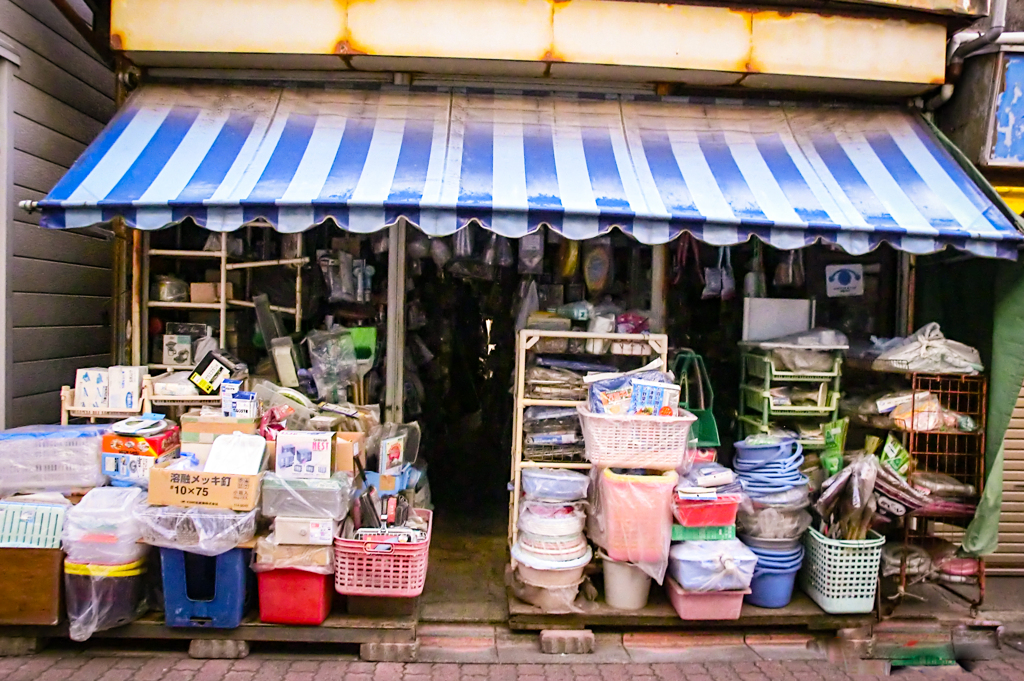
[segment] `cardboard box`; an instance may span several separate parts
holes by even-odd
[[[333,538],[337,535],[340,524],[332,518],[307,518],[279,516],[274,520],[274,534],[277,542],[289,545],[315,545],[328,546],[333,544]]]
[[[221,299],[220,283],[219,282],[206,282],[192,283],[190,286],[190,298],[192,303],[218,303]],[[226,289],[229,300],[233,298],[234,288],[232,282],[228,281],[226,285]]]
[[[76,370],[75,393],[74,407],[81,409],[108,409],[109,372],[107,368],[84,368]]]
[[[23,625],[50,626],[60,624],[64,611],[62,599],[64,553],[58,549],[11,548],[0,548],[0,572],[4,576],[0,583],[0,625]]]
[[[108,375],[108,405],[110,409],[121,411],[141,410],[141,396],[144,376],[148,375],[148,367],[138,366],[114,366],[109,368]]]
[[[354,473],[356,469],[354,462],[357,457],[365,465],[366,456],[365,445],[366,434],[362,433],[335,433],[333,461],[334,459],[333,473],[341,472]],[[276,456],[277,442],[268,440],[267,446],[270,459],[269,468],[276,470]]]
[[[333,450],[334,434],[315,431],[285,431],[278,432],[276,449],[275,470],[278,476],[287,479],[318,478],[329,478],[333,472]]]
[[[200,410],[193,410],[181,416],[181,442],[210,444],[221,435],[228,435],[237,432],[245,434],[256,434],[258,427],[258,419],[217,416],[200,416]]]
[[[334,467],[334,472],[355,472],[356,468],[354,462],[358,458],[365,468],[366,458],[366,433],[340,432],[335,434]]]
[[[144,486],[148,484],[150,470],[159,463],[172,461],[178,457],[179,449],[175,447],[159,457],[143,455],[119,454],[106,452],[102,452],[102,466],[103,474],[114,480],[124,481],[139,486]]]
[[[232,475],[182,471],[172,471],[167,469],[168,462],[157,464],[150,471],[148,501],[149,505],[223,508],[231,510],[245,512],[253,510],[259,503],[262,481],[268,460],[265,454],[260,474],[251,475]]]
[[[147,456],[155,458],[177,449],[180,443],[180,430],[176,425],[163,432],[150,436],[126,436],[113,433],[108,433],[103,436],[100,449],[103,453]]]
[[[163,337],[163,364],[171,366],[178,366],[189,367],[193,365],[192,348],[192,340],[190,335],[175,335],[165,334]]]

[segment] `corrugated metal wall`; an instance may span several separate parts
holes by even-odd
[[[1014,409],[1004,443],[1004,471],[1003,502],[999,528],[999,549],[987,561],[988,571],[995,573],[1005,573],[1024,574],[1024,389],[1022,389]]]
[[[49,0],[0,0],[0,33],[16,46],[22,63],[14,72],[12,95],[14,113],[13,136],[13,202],[11,232],[9,307],[12,325],[13,364],[7,371],[8,427],[59,420],[59,392],[61,385],[73,383],[76,368],[109,364],[110,334],[108,315],[112,289],[111,243],[78,234],[41,230],[35,224],[37,218],[17,209],[17,201],[42,199],[114,113],[114,74],[105,66]]]

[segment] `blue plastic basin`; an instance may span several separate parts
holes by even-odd
[[[799,570],[799,566],[786,570],[764,569],[759,566],[755,570],[750,586],[751,593],[745,596],[744,600],[752,605],[767,608],[782,608],[789,604],[792,598],[796,575]]]

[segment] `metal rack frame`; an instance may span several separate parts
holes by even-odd
[[[825,350],[833,355],[832,370],[823,372],[798,372],[778,370],[771,355],[752,352],[744,352],[741,363],[740,400],[738,419],[741,438],[751,432],[768,432],[773,418],[834,420],[838,418],[840,389],[843,359],[840,351]],[[769,392],[774,384],[807,384],[828,384],[826,395],[826,404],[818,406],[773,406]],[[804,449],[823,449],[824,441],[799,440]],[[749,377],[762,380],[761,385],[748,382]]]
[[[643,355],[659,355],[667,371],[668,365],[668,336],[664,334],[607,334],[583,332],[524,329],[517,334],[516,348],[513,423],[512,438],[511,490],[508,537],[510,547],[516,541],[522,470],[526,468],[555,468],[581,470],[590,470],[591,464],[584,462],[554,462],[528,461],[523,459],[523,416],[526,408],[532,406],[576,407],[581,401],[536,399],[525,397],[525,377],[528,355],[540,340],[548,338],[608,341],[612,343],[612,351],[604,354],[581,353],[590,357],[601,357],[609,354],[623,356],[638,356],[634,350],[640,349]]]
[[[971,417],[976,421],[977,429],[971,433],[908,430],[902,433],[903,442],[911,456],[911,474],[919,467],[934,472],[947,474],[966,484],[974,485],[979,499],[983,493],[985,481],[985,459],[987,403],[987,378],[982,375],[975,375],[910,373],[912,397],[911,402],[911,425],[913,427],[917,393],[926,391],[938,398],[943,407]],[[966,526],[974,515],[919,511],[904,517],[903,528],[904,546],[935,536],[932,532],[934,522],[957,526]],[[973,600],[945,583],[939,585],[969,604],[973,614],[983,604],[985,596],[985,559],[978,556],[977,588],[979,596]],[[898,599],[907,594],[907,563],[905,554],[901,560]],[[918,521],[918,527],[911,528],[911,519]]]

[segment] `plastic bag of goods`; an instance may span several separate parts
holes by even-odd
[[[658,584],[662,584],[668,564],[671,539],[673,495],[679,476],[673,471],[663,472],[596,468],[591,471],[592,481],[590,487],[588,522],[588,535],[612,560],[636,564]]]
[[[257,511],[237,512],[225,509],[195,507],[151,506],[144,504],[136,508],[134,513],[142,531],[142,540],[148,544],[164,548],[181,550],[205,556],[216,556],[235,548],[241,543],[251,540],[255,535]]]
[[[144,502],[145,491],[135,487],[122,488],[102,487],[89,491],[77,505],[67,511],[62,537],[62,544],[68,561],[79,564],[125,565],[142,559],[148,550],[145,544],[140,544],[141,529],[133,514],[135,508]]]
[[[146,561],[144,557],[130,563],[115,565],[106,565],[82,563],[67,560],[64,567],[65,599],[69,622],[69,635],[72,640],[81,642],[91,637],[93,633],[125,625],[144,614],[148,608],[145,596]]]
[[[684,590],[700,592],[745,589],[749,587],[757,562],[757,555],[737,539],[716,541],[686,541],[672,546],[670,553],[669,570],[670,575]]]

